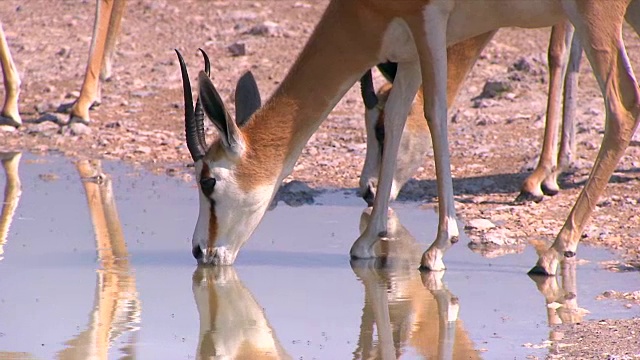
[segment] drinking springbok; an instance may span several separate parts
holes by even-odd
[[[534,272],[555,274],[560,259],[574,256],[585,225],[637,126],[640,109],[640,94],[622,42],[622,25],[629,0],[553,0],[499,2],[489,1],[426,0],[406,2],[332,0],[329,4],[315,30],[291,69],[265,106],[253,113],[255,103],[236,96],[236,102],[241,114],[254,113],[250,117],[233,120],[208,76],[202,71],[198,77],[199,99],[203,110],[213,122],[220,136],[209,148],[200,137],[192,101],[188,75],[182,61],[185,92],[187,139],[195,166],[200,196],[200,211],[193,238],[193,252],[200,262],[216,264],[232,264],[239,250],[257,227],[283,178],[290,173],[306,142],[346,91],[369,69],[381,62],[398,62],[398,72],[386,106],[384,151],[380,178],[368,229],[353,243],[350,253],[353,258],[369,258],[374,256],[373,245],[386,235],[388,203],[402,130],[418,88],[422,85],[424,96],[424,109],[433,142],[439,202],[439,224],[436,239],[422,257],[421,268],[437,271],[445,269],[443,258],[445,251],[458,240],[459,232],[454,205],[447,132],[447,46],[476,37],[481,37],[502,27],[516,26],[532,28],[552,26],[568,19],[574,26],[603,92],[606,108],[607,124],[602,145],[590,176],[553,245],[539,256]]]

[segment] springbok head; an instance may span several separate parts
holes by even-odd
[[[248,167],[246,156],[250,150],[241,129],[247,126],[252,115],[261,105],[260,95],[253,75],[248,71],[238,81],[235,94],[236,116],[235,122],[226,109],[215,87],[209,78],[210,70],[210,62],[205,52],[200,48],[205,60],[205,70],[200,72],[198,78],[198,99],[194,109],[191,91],[191,87],[185,62],[180,53],[176,50],[181,67],[185,105],[185,129],[187,146],[194,162],[200,202],[199,213],[192,241],[192,252],[198,262],[220,265],[229,265],[233,263],[240,248],[256,228],[271,201],[273,186],[247,186],[247,181],[242,181],[243,170]],[[208,147],[205,140],[203,120],[205,113],[217,130],[219,137]]]

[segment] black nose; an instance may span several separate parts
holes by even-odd
[[[200,261],[203,257],[203,253],[199,245],[197,245],[192,248],[192,254],[196,260]]]
[[[367,204],[369,206],[373,206],[374,201],[375,197],[371,188],[371,186],[368,186],[365,192],[362,196],[362,197]]]

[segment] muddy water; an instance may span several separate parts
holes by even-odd
[[[320,205],[293,208],[281,204],[268,214],[248,244],[243,248],[233,268],[197,268],[190,254],[190,241],[197,210],[196,193],[191,184],[112,163],[84,163],[77,166],[65,158],[2,155],[7,172],[0,176],[4,199],[0,230],[0,357],[52,359],[119,358],[129,355],[142,359],[181,359],[218,355],[222,358],[259,358],[268,356],[313,359],[392,358],[521,358],[549,353],[548,340],[561,337],[548,324],[586,319],[639,317],[640,307],[625,308],[621,302],[594,300],[604,290],[632,291],[640,288],[639,274],[602,271],[597,262],[616,258],[609,252],[582,247],[579,253],[584,262],[566,268],[564,277],[534,281],[525,274],[536,258],[533,250],[488,260],[468,250],[464,239],[447,254],[448,271],[441,276],[419,274],[415,257],[435,233],[435,213],[406,204],[398,204],[391,219],[395,241],[383,245],[392,256],[386,265],[373,261],[349,263],[348,250],[367,218],[360,200],[340,192],[320,197]]]

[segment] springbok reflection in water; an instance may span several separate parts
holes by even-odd
[[[21,152],[0,152],[0,158],[6,177],[3,202],[2,203],[2,210],[0,214],[0,260],[3,260],[4,248],[7,241],[8,232],[21,196],[21,184],[18,170],[21,157]]]
[[[290,359],[279,342],[265,315],[264,311],[240,279],[233,266],[205,266],[201,265],[194,271],[192,287],[194,296],[200,319],[200,327],[197,354],[197,359]]]
[[[564,334],[560,331],[554,329],[553,325],[581,323],[585,315],[591,313],[586,309],[579,307],[577,293],[577,282],[576,269],[577,263],[575,259],[566,259],[561,265],[560,279],[561,283],[558,282],[558,277],[552,276],[529,275],[535,283],[538,289],[544,298],[547,311],[547,320],[550,327],[549,340],[555,342],[562,340]],[[551,352],[555,351],[552,347]]]
[[[110,177],[102,172],[100,161],[83,161],[75,163],[85,190],[95,235],[98,257],[101,267],[97,272],[96,289],[94,299],[94,307],[89,317],[89,323],[86,329],[74,338],[66,342],[66,348],[58,353],[58,359],[107,359],[110,346],[114,343],[116,339],[126,333],[130,333],[130,337],[124,348],[120,349],[125,358],[135,358],[136,331],[139,325],[141,308],[136,288],[135,279],[131,272],[127,250],[116,206]]]
[[[355,359],[397,359],[408,353],[431,359],[480,359],[462,323],[458,318],[459,304],[458,300],[446,287],[441,280],[444,272],[422,273],[415,268],[416,261],[422,253],[415,239],[403,226],[393,211],[389,210],[388,232],[393,241],[380,241],[376,253],[383,257],[370,260],[355,260],[351,262],[352,269],[365,287],[365,297],[358,344],[353,354]],[[370,208],[361,215],[360,230],[365,229],[369,220]],[[379,340],[374,342],[374,326]]]
[[[9,230],[17,207],[21,196],[21,184],[18,169],[22,154],[19,152],[0,152],[0,160],[5,173],[5,180],[4,197],[2,203],[2,209],[0,215],[0,261],[4,256],[4,245],[6,244]],[[34,357],[30,354],[25,352],[18,352],[0,351],[0,359],[10,359],[14,360],[31,359]]]

